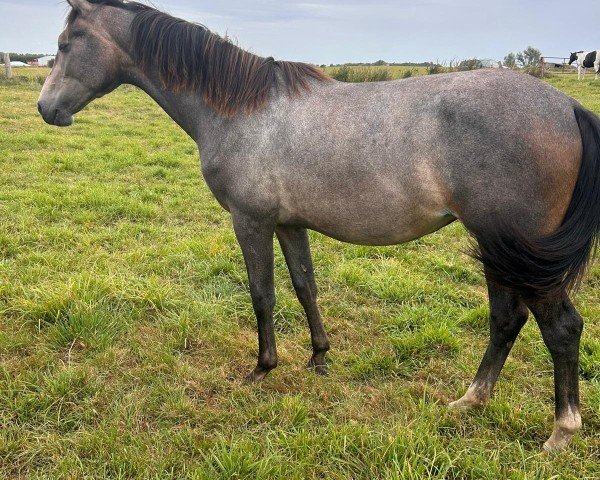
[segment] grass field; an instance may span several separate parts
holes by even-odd
[[[584,427],[569,451],[552,457],[540,451],[554,424],[552,364],[533,320],[526,326],[509,359],[488,408],[468,413],[451,412],[446,405],[464,393],[483,355],[488,336],[486,294],[479,266],[463,253],[469,240],[459,223],[410,244],[388,248],[368,248],[343,244],[311,233],[322,314],[332,342],[330,376],[321,378],[304,369],[310,354],[309,334],[278,247],[276,251],[276,322],[281,365],[260,385],[242,386],[241,379],[255,365],[256,331],[242,258],[227,215],[214,200],[200,176],[196,147],[144,93],[126,86],[87,107],[68,130],[47,126],[36,113],[40,69],[21,73],[31,78],[0,82],[0,478],[55,479],[272,479],[343,479],[600,478],[600,265],[596,262],[575,302],[586,321],[581,352],[581,387]],[[548,81],[600,114],[600,84],[569,77],[554,77]]]

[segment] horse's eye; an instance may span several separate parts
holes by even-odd
[[[64,53],[68,47],[68,43],[62,43],[60,44],[59,45],[59,51],[63,51]]]

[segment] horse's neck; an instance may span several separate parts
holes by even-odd
[[[134,13],[121,9],[111,9],[112,21],[110,33],[117,46],[124,52],[127,59],[122,66],[122,83],[132,84],[142,89],[161,106],[164,111],[199,145],[203,147],[206,142],[213,136],[213,132],[217,133],[223,122],[211,108],[207,106],[199,92],[176,92],[165,89],[159,78],[157,68],[151,68],[147,71],[142,70],[134,62],[134,56],[130,50],[131,42],[131,25],[134,17]]]
[[[224,120],[217,115],[204,101],[200,92],[192,92],[188,91],[176,92],[164,88],[156,73],[151,71],[143,74],[139,69],[133,69],[128,76],[127,82],[135,85],[143,90],[160,105],[165,112],[193,139],[200,145],[205,144],[211,137],[211,133],[216,131],[221,127]]]

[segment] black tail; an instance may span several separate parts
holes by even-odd
[[[580,106],[575,106],[574,113],[580,129],[583,145],[583,154],[580,170],[571,201],[562,224],[554,234],[540,238],[526,238],[513,227],[505,227],[491,234],[477,235],[479,247],[473,255],[484,264],[487,275],[495,281],[520,293],[526,298],[547,298],[567,292],[577,287],[589,263],[596,252],[600,237],[600,118]]]

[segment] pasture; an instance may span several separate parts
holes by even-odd
[[[600,263],[596,261],[574,301],[586,321],[581,350],[582,429],[568,451],[552,457],[540,451],[554,424],[552,364],[535,322],[530,318],[510,356],[488,408],[466,413],[448,410],[447,404],[463,394],[478,367],[488,340],[486,288],[478,264],[463,253],[470,241],[458,222],[418,241],[396,247],[371,248],[348,245],[311,233],[311,240],[324,323],[332,341],[330,376],[318,377],[304,367],[311,351],[306,321],[294,293],[280,249],[276,246],[276,327],[281,365],[259,385],[242,386],[242,378],[255,364],[257,347],[255,323],[242,258],[228,215],[213,198],[200,176],[196,146],[142,91],[126,86],[87,107],[68,130],[49,127],[36,113],[40,69],[15,70],[16,80],[0,82],[0,478],[55,479],[247,479],[562,478],[600,478]],[[600,83],[569,75],[552,77],[548,81],[600,114]]]

